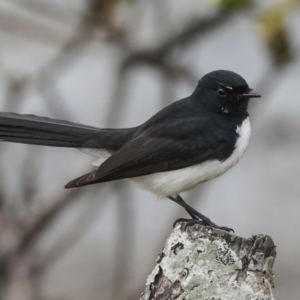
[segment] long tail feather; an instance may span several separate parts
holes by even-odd
[[[66,147],[81,147],[87,136],[100,131],[100,129],[64,121],[35,116],[33,115],[22,115],[11,113],[0,113],[0,140],[27,144],[44,145]]]
[[[125,144],[132,137],[136,130],[136,128],[121,129],[101,129],[89,126],[74,123],[66,121],[53,119],[31,115],[21,115],[13,113],[0,113],[0,140],[5,141],[28,144],[53,146],[60,147],[89,148],[102,148],[113,152],[117,150]]]

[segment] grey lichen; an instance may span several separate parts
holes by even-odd
[[[234,250],[233,252],[226,243],[227,242],[221,242],[218,246],[216,253],[216,258],[217,260],[225,265],[229,265],[234,264],[237,260]]]
[[[165,299],[175,299],[190,300],[194,299],[221,300],[274,300],[271,289],[273,285],[273,275],[272,268],[276,254],[274,244],[270,237],[263,235],[254,236],[249,239],[244,239],[227,232],[202,226],[198,224],[188,227],[184,231],[184,223],[179,223],[174,229],[157,261],[157,264],[147,280],[145,289],[140,300]]]

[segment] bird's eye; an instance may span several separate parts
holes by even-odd
[[[221,88],[217,91],[217,92],[219,96],[225,97],[227,95],[227,91]]]

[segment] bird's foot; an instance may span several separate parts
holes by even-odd
[[[190,219],[180,218],[176,220],[173,225],[173,229],[179,222],[185,222],[184,228],[182,229],[186,230],[188,226],[189,227],[192,226],[195,224],[199,224],[203,226],[209,226],[216,229],[220,229],[225,231],[234,233],[234,230],[230,228],[223,226],[219,226],[212,222],[208,219],[204,220],[196,219]]]
[[[186,223],[185,228],[189,226],[191,226],[195,224],[199,224],[205,226],[209,226],[216,229],[220,229],[229,232],[234,232],[234,230],[230,228],[222,226],[219,226],[214,223],[208,218],[190,206],[178,195],[176,197],[172,196],[173,197],[167,197],[171,200],[175,202],[181,206],[186,209],[186,210],[192,218],[193,219],[185,219],[181,218],[175,221],[173,225],[174,228],[176,224],[181,221]]]

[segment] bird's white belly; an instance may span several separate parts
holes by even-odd
[[[237,163],[244,153],[248,145],[251,132],[251,130],[249,118],[247,118],[237,130],[239,137],[237,140],[234,151],[230,157],[224,161],[214,160],[207,161],[200,164],[176,170],[156,173],[134,178],[133,180],[141,184],[146,189],[152,192],[159,197],[176,196],[182,192],[190,190],[199,184],[219,176],[221,175]]]
[[[229,158],[224,161],[214,160],[207,161],[196,165],[176,170],[156,173],[138,177],[132,178],[131,179],[140,184],[144,188],[150,191],[159,197],[175,196],[181,193],[189,190],[201,183],[217,177],[221,175],[237,163],[244,153],[248,145],[251,133],[251,129],[249,117],[235,130],[239,136],[236,142],[234,151]],[[104,149],[79,149],[79,150],[95,157],[100,157],[93,165],[98,166],[107,158],[111,155]]]

